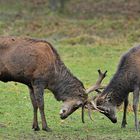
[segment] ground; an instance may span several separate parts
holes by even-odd
[[[83,0],[70,0],[66,2],[64,13],[58,12],[51,12],[48,7],[47,2],[38,5],[38,4],[33,5],[32,0],[22,2],[19,0],[15,1],[7,0],[4,1],[0,0],[0,35],[3,36],[9,35],[18,36],[29,36],[31,37],[45,39],[52,43],[53,45],[58,51],[62,59],[71,72],[81,80],[87,88],[95,82],[98,76],[97,70],[102,69],[103,71],[108,70],[108,74],[103,83],[107,84],[115,72],[119,61],[122,54],[132,47],[140,42],[140,31],[139,24],[140,26],[139,11],[139,1],[125,0],[110,0],[110,3],[106,0],[97,1],[87,0],[86,2]],[[121,129],[122,107],[118,108],[118,114],[117,112],[118,124],[113,124],[104,116],[97,112],[93,112],[93,122],[89,120],[87,111],[85,115],[85,124],[82,124],[81,119],[81,111],[80,109],[74,113],[65,120],[62,121],[59,116],[59,111],[61,106],[61,102],[56,101],[51,92],[47,90],[45,92],[45,109],[47,121],[53,132],[48,133],[43,131],[35,132],[31,129],[33,115],[27,87],[19,83],[15,84],[14,82],[5,84],[1,82],[0,85],[0,140],[13,140],[17,139],[24,140],[44,140],[46,139],[51,140],[55,139],[58,140],[72,140],[76,139],[83,140],[107,140],[111,139],[118,140],[126,140],[131,139],[136,140],[140,139],[139,133],[134,131],[134,117],[131,106],[131,96],[130,99],[129,108],[127,116],[128,124],[125,129]],[[39,121],[40,127],[41,125],[41,121]]]

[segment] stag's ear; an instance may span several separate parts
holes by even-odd
[[[98,98],[95,99],[97,106],[102,106],[103,105],[105,101],[106,95],[100,96],[100,95],[96,97]]]
[[[97,98],[99,99],[96,99],[96,105],[98,106],[102,106],[102,105],[104,102],[105,101],[101,98]]]

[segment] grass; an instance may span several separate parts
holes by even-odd
[[[122,116],[122,112],[120,111],[119,110],[118,117],[118,123],[114,125],[107,118],[100,114],[96,112],[93,113],[94,122],[91,122],[88,117],[86,112],[85,124],[82,124],[80,117],[81,113],[80,110],[77,111],[73,114],[67,119],[63,121],[60,119],[58,114],[60,107],[61,103],[55,101],[54,97],[50,93],[46,92],[45,97],[45,109],[48,122],[49,126],[53,129],[53,132],[49,133],[41,131],[37,132],[35,132],[31,130],[32,118],[32,108],[29,97],[27,89],[22,85],[18,84],[18,86],[14,85],[14,83],[10,83],[6,84],[1,83],[1,88],[0,93],[1,91],[0,113],[0,139],[14,139],[12,140],[19,139],[23,140],[26,139],[36,139],[34,140],[43,139],[63,139],[69,140],[78,139],[99,139],[97,140],[103,139],[107,140],[112,139],[138,139],[140,134],[134,131],[133,116],[132,112],[127,113],[128,121],[128,125],[126,129],[120,129],[121,120]],[[41,121],[39,121],[40,126],[41,125]]]
[[[84,83],[85,87],[88,87],[94,83],[98,76],[97,69],[108,70],[108,75],[104,81],[104,84],[107,84],[114,73],[118,64],[121,55],[132,46],[140,41],[140,30],[139,28],[140,20],[135,17],[126,18],[127,16],[117,14],[117,20],[111,15],[109,15],[104,12],[103,16],[89,18],[90,15],[81,18],[80,13],[74,13],[74,18],[69,17],[67,14],[51,13],[46,6],[40,5],[36,7],[26,1],[26,2],[5,0],[6,1],[0,1],[0,35],[29,36],[37,38],[44,38],[50,41],[58,51],[62,59],[71,72],[76,76]],[[5,84],[1,82],[0,85],[0,140],[14,140],[18,139],[22,140],[26,139],[27,140],[43,140],[47,139],[52,140],[72,140],[76,139],[81,140],[107,140],[111,139],[118,140],[125,140],[132,139],[136,140],[140,138],[139,133],[134,131],[134,115],[129,106],[128,119],[128,125],[126,129],[120,129],[122,116],[122,108],[118,109],[118,124],[113,124],[104,116],[97,112],[93,112],[93,122],[90,121],[86,111],[85,119],[86,123],[82,125],[81,118],[81,110],[79,109],[65,120],[63,122],[59,117],[59,111],[61,107],[61,102],[57,102],[48,90],[45,91],[45,109],[46,117],[48,121],[48,125],[52,128],[53,132],[49,133],[43,132],[44,131],[35,132],[31,130],[32,120],[33,115],[32,110],[32,106],[30,101],[27,87],[18,83],[16,86],[14,82]],[[39,123],[41,127],[40,116],[39,118]],[[131,107],[131,97],[130,99],[130,105]],[[95,0],[95,5],[98,4]],[[72,0],[69,2],[73,4]],[[104,4],[105,0],[102,1]],[[70,9],[74,7],[71,6]]]
[[[47,139],[65,139],[70,140],[77,139],[106,139],[104,140],[113,139],[139,139],[139,134],[134,131],[134,123],[133,113],[131,112],[128,113],[128,125],[126,129],[120,129],[122,115],[122,111],[118,111],[118,123],[114,125],[105,117],[95,111],[93,114],[94,121],[92,123],[89,119],[86,112],[86,123],[82,125],[81,118],[81,113],[80,109],[71,115],[70,117],[63,121],[59,117],[59,110],[62,104],[56,101],[51,93],[47,91],[45,93],[45,111],[49,126],[52,128],[53,132],[51,133],[47,133],[42,131],[38,132],[34,132],[31,130],[32,120],[32,106],[29,97],[28,90],[25,86],[20,84],[16,85],[13,83],[6,83],[8,84],[1,83],[0,86],[1,101],[0,104],[0,138],[3,139]],[[57,48],[63,59],[65,63],[75,75],[81,79],[84,83],[86,88],[96,81],[98,75],[97,73],[97,69],[100,68],[104,70],[109,69],[108,76],[105,80],[105,83],[107,83],[114,72],[120,56],[124,50],[122,49],[118,49],[114,48],[106,50],[106,46],[98,46],[94,47],[88,46],[86,49],[85,46],[79,45],[71,47],[72,46],[59,47],[59,43]],[[39,121],[39,122],[41,126],[41,121]]]

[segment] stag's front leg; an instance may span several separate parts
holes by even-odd
[[[133,107],[135,118],[135,127],[136,131],[138,131],[139,123],[138,124],[137,112],[138,108],[139,96],[139,88],[137,88],[135,89],[133,95],[134,93],[133,98]]]
[[[48,132],[52,130],[48,127],[46,120],[44,110],[44,95],[43,97],[44,91],[44,87],[40,84],[38,83],[40,82],[34,82],[33,86],[35,98],[40,111],[41,118],[42,122],[42,130],[48,131]]]
[[[32,88],[29,88],[30,96],[31,101],[33,106],[34,113],[33,122],[32,128],[36,131],[40,130],[39,126],[38,125],[37,112],[38,108],[37,103],[35,97],[34,92]]]
[[[128,95],[124,101],[124,108],[123,117],[122,121],[121,128],[125,128],[127,123],[126,119],[126,115],[128,104]]]

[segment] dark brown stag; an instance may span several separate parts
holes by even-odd
[[[43,96],[45,88],[49,89],[54,94],[55,98],[59,101],[63,101],[63,105],[59,115],[63,119],[67,118],[71,114],[77,109],[86,105],[88,101],[88,95],[81,81],[80,81],[69,71],[61,60],[57,52],[51,45],[51,44],[46,41],[26,38],[10,37],[1,37],[0,40],[0,80],[4,82],[13,81],[22,83],[28,86],[30,92],[30,96],[32,103],[34,112],[33,123],[33,130],[39,130],[37,115],[38,107],[41,115],[42,125],[42,129],[46,131],[50,131],[46,121],[44,110],[44,100]],[[102,77],[100,82],[102,81],[104,77]]]
[[[135,128],[138,132],[138,127],[139,125],[137,117],[137,112],[139,99],[140,81],[140,46],[138,46],[131,49],[125,54],[123,55],[121,59],[117,70],[115,74],[110,82],[105,89],[95,100],[96,107],[101,110],[102,110],[101,114],[102,113],[108,117],[113,123],[116,123],[117,122],[116,113],[116,107],[119,106],[125,101],[126,108],[127,108],[128,102],[128,96],[130,92],[133,92],[133,108],[135,116]],[[125,113],[122,124],[122,127],[125,127],[126,121],[126,115]],[[126,113],[126,109],[125,112]]]

